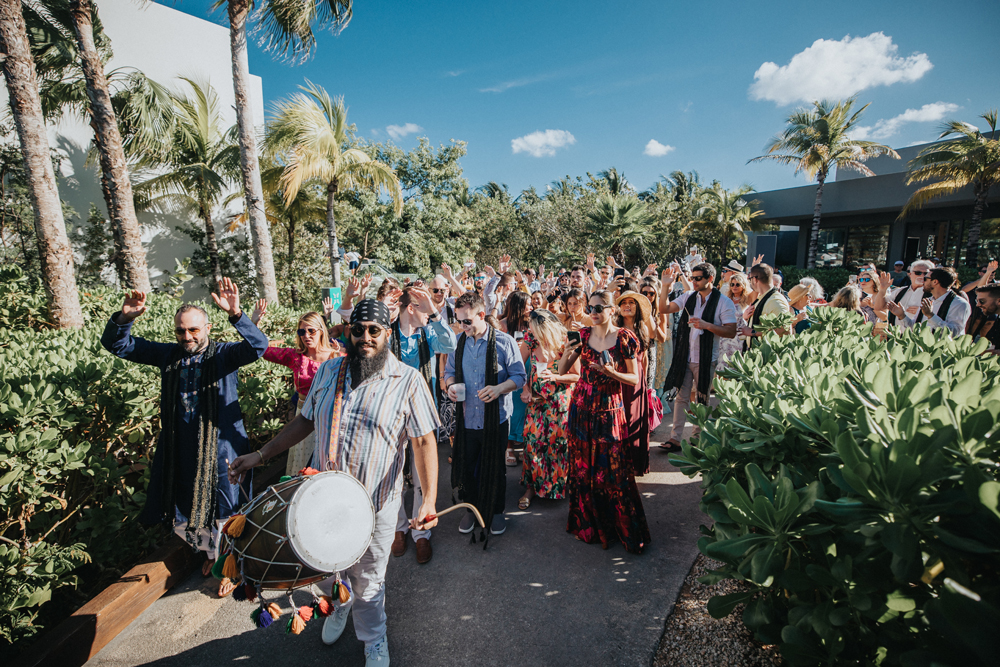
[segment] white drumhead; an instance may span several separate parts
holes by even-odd
[[[290,544],[302,563],[320,572],[335,572],[344,570],[355,564],[367,550],[373,535],[375,526],[375,510],[369,494],[362,484],[349,474],[338,471],[329,471],[310,476],[297,490],[288,507],[286,515],[286,527]]]

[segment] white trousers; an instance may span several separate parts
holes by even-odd
[[[358,562],[342,574],[348,579],[352,594],[351,604],[356,636],[369,647],[386,634],[385,594],[384,585],[385,574],[396,527],[396,518],[400,508],[399,497],[385,506],[376,514],[375,531],[369,548]],[[316,585],[324,595],[330,595],[336,578],[332,576]]]
[[[412,475],[414,482],[414,486],[412,504],[412,515],[415,519],[423,502],[423,494],[419,477],[416,473],[416,465],[413,456],[412,444],[408,444],[408,453],[410,457]],[[409,517],[406,510],[405,494],[403,494],[398,513],[396,527],[395,531],[405,533],[410,531]],[[414,542],[419,539],[430,539],[431,533],[430,529],[419,530],[413,529],[412,536]]]

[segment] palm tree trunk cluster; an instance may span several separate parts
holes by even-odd
[[[813,218],[807,257],[807,268],[811,269],[816,267],[816,263],[818,250],[818,238],[820,229],[821,217],[822,198],[825,179],[827,175],[825,171],[821,169],[817,174],[817,187]]]
[[[91,123],[99,149],[99,155],[109,214],[113,227],[117,229],[122,245],[126,288],[147,292],[151,289],[139,225],[134,206],[133,194],[122,141],[111,99],[107,78],[94,41],[92,15],[95,10],[91,0],[73,0],[70,5],[78,49],[85,78],[91,114]]]
[[[341,285],[340,272],[339,267],[340,259],[334,210],[335,198],[337,191],[337,181],[335,180],[328,183],[327,194],[327,224],[328,238],[330,253],[333,287],[338,289]]]
[[[230,25],[231,59],[242,169],[243,187],[253,249],[258,288],[263,297],[271,304],[277,304],[279,299],[275,276],[269,226],[265,215],[263,193],[252,111],[248,90],[249,82],[246,35],[246,24],[250,7],[248,0],[229,0],[227,6]]]
[[[72,250],[66,232],[38,89],[37,75],[28,40],[20,0],[0,0],[0,48],[2,52],[4,75],[10,99],[10,104],[22,151],[34,215],[43,277],[50,305],[50,319],[58,328],[82,327],[84,322],[75,279]]]

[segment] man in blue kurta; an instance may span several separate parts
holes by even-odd
[[[175,314],[175,343],[157,343],[131,335],[132,322],[146,310],[146,294],[135,290],[125,298],[122,309],[111,317],[100,340],[103,346],[113,354],[128,361],[155,366],[161,370],[161,432],[153,459],[150,483],[140,521],[148,525],[172,520],[175,531],[195,549],[208,552],[203,572],[207,575],[215,559],[219,526],[240,507],[240,485],[228,483],[228,462],[250,452],[237,394],[237,369],[262,357],[269,340],[240,309],[238,287],[226,277],[219,284],[219,293],[211,295],[216,305],[229,314],[229,321],[244,339],[241,343],[216,342],[209,338],[211,327],[205,311],[197,305],[185,304]],[[220,595],[230,592],[233,584],[224,580]],[[243,483],[249,491],[249,479]]]

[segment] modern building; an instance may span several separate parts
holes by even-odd
[[[100,0],[98,11],[106,33],[111,41],[113,56],[107,71],[137,69],[159,83],[183,92],[180,76],[211,84],[218,96],[224,124],[228,127],[236,122],[228,28],[153,2],[140,4],[132,0]],[[100,167],[96,159],[87,157],[94,136],[88,121],[69,114],[49,130],[50,146],[63,155],[59,182],[60,196],[76,211],[76,218],[67,219],[67,229],[73,239],[93,204],[107,215],[100,184]],[[191,210],[178,208],[167,211],[139,213],[150,276],[155,288],[175,266],[175,259],[181,260],[193,254],[195,247],[190,238],[178,231],[178,227],[189,224],[204,225]],[[255,124],[262,125],[264,118],[261,78],[252,75],[250,90]],[[208,296],[198,279],[187,284],[187,294],[198,297]],[[224,235],[222,211],[216,211],[217,235]],[[0,79],[0,89],[6,100],[6,90]],[[113,279],[113,270],[109,269],[107,278]]]
[[[911,195],[924,184],[906,185],[907,165],[931,143],[897,149],[900,159],[883,156],[865,162],[876,175],[867,177],[853,171],[838,170],[834,179],[824,185],[817,265],[855,267],[868,261],[889,268],[897,259],[909,263],[919,258],[939,258],[946,264],[964,263],[969,219],[972,214],[974,201],[971,188],[934,200],[900,220],[899,214]],[[791,231],[778,232],[778,264],[789,263],[805,268],[817,188],[814,183],[806,186],[755,193],[767,220]],[[981,234],[979,261],[1000,255],[1000,190],[994,190],[988,198]],[[781,252],[782,245],[795,252]]]

